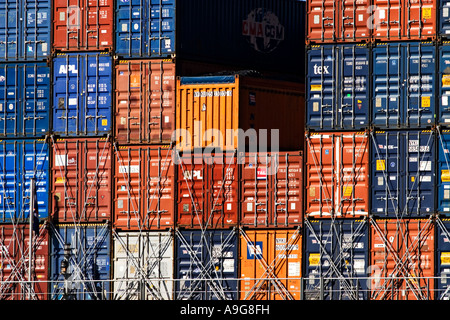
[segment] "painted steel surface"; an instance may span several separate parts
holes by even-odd
[[[436,291],[435,300],[449,300],[450,296],[449,288],[449,284],[448,280],[450,272],[450,220],[445,218],[444,219],[436,218],[436,243],[435,249],[436,253],[435,258],[436,269],[435,276],[439,277],[436,282]]]

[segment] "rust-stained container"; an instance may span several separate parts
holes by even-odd
[[[114,26],[113,27],[114,4],[114,0],[52,0],[53,10],[53,49],[60,51],[97,51],[106,50],[111,51],[113,48]]]
[[[194,154],[185,156],[177,157],[177,220],[177,225],[181,227],[190,228],[229,228],[238,225],[239,199],[239,176],[237,160],[235,153],[223,153],[219,152],[212,154]]]
[[[114,164],[115,168],[114,181],[115,198],[114,203],[114,226],[120,230],[160,230],[174,227],[175,211],[175,167],[173,161],[173,151],[166,146],[135,145],[137,146],[119,146],[115,149]]]
[[[291,152],[265,153],[247,153],[239,158],[239,163],[241,168],[240,179],[240,225],[255,228],[272,228],[276,227],[283,228],[293,227],[301,225],[303,220],[303,191],[304,187],[303,178],[303,151]]]
[[[432,300],[434,296],[435,234],[434,220],[430,219],[405,219],[371,220],[371,300]]]
[[[306,134],[306,138],[305,183],[305,213],[307,217],[322,218],[358,218],[369,215],[369,193],[370,189],[369,178],[369,135],[365,132],[323,132]]]
[[[373,0],[373,5],[369,23],[373,31],[372,36],[374,40],[385,41],[408,40],[434,40],[437,36],[438,31],[437,18],[437,12],[439,5],[437,0],[408,1],[396,0]]]
[[[183,151],[209,147],[219,148],[225,150],[243,149],[245,145],[249,146],[251,151],[261,151],[263,144],[270,148],[279,145],[278,150],[301,150],[302,146],[304,129],[304,84],[289,82],[253,76],[246,73],[217,76],[193,77],[181,77],[177,79],[176,126],[176,137],[177,149]],[[274,135],[278,133],[278,140]]]
[[[116,80],[115,89],[116,103],[115,107],[116,129],[116,140],[120,143],[132,144],[133,143],[170,143],[172,134],[175,128],[175,97],[176,93],[175,86],[175,63],[169,60],[134,60],[120,61],[116,66]]]
[[[55,222],[63,223],[99,222],[111,219],[112,205],[112,146],[109,138],[72,138],[53,140],[52,147],[52,202],[52,217]]]
[[[240,236],[240,254],[239,258],[240,278],[240,300],[300,300],[302,255],[302,236],[298,229],[244,230],[241,229]]]
[[[371,1],[367,0],[342,0],[338,1],[332,0],[308,0],[307,25],[307,42],[312,43],[353,42],[370,42],[372,31],[369,24],[370,16]]]
[[[48,274],[49,264],[49,237],[48,232],[45,226],[41,225],[39,231],[39,235],[33,234],[32,257],[32,281],[34,281],[32,290],[30,292],[29,273],[29,224],[4,224],[0,225],[0,241],[1,245],[0,252],[0,279],[2,284],[0,292],[0,300],[47,300],[48,289],[47,286],[49,278]]]

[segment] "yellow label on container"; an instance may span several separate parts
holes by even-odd
[[[315,197],[315,187],[311,187],[310,190],[310,195],[311,197]]]
[[[422,18],[425,19],[431,19],[432,17],[432,9],[429,7],[426,7],[422,8]]]
[[[385,160],[377,160],[376,163],[376,170],[379,171],[384,171],[385,169]]]
[[[57,177],[55,183],[64,183],[65,182],[65,178],[63,177]]]
[[[311,85],[311,87],[310,91],[322,91],[322,85]]]
[[[345,188],[344,186],[343,194],[344,192],[344,196],[351,196],[352,194],[352,190],[353,190],[352,186],[346,186]]]
[[[130,88],[134,89],[139,88],[140,88],[140,74],[131,74],[130,77]]]
[[[450,87],[450,75],[444,74],[442,77],[442,87]]]
[[[450,170],[441,170],[441,181],[444,182],[450,182]]]
[[[102,126],[107,126],[108,124],[108,120],[106,119],[102,119]]]
[[[427,108],[429,108],[431,105],[431,100],[429,96],[423,96],[422,99],[422,107]]]
[[[450,265],[450,252],[442,252],[441,255],[441,265]]]
[[[319,266],[320,264],[320,254],[318,253],[311,253],[309,256],[309,265],[312,266]]]

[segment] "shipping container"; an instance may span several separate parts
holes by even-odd
[[[48,59],[50,55],[51,39],[51,0],[7,0],[1,2],[0,9],[0,61],[44,61]]]
[[[450,42],[445,41],[440,45],[438,46],[437,53],[439,54],[438,61],[438,72],[436,75],[439,79],[439,87],[438,92],[436,92],[438,104],[438,116],[437,120],[438,124],[444,127],[448,127],[450,124],[450,109],[449,105],[450,89],[449,91],[450,85]]]
[[[305,262],[305,272],[304,277],[305,281],[304,296],[306,300],[368,300],[368,288],[369,248],[369,223],[365,220],[343,219],[334,219],[332,220],[306,220],[304,240],[305,250],[304,256]]]
[[[113,70],[112,59],[110,55],[106,53],[93,53],[81,52],[77,53],[57,54],[53,61],[53,133],[60,136],[97,136],[106,135],[112,133],[112,97],[113,93],[112,86]]]
[[[110,140],[103,138],[76,138],[74,139],[57,139],[52,141],[52,184],[52,219],[58,223],[73,223],[111,221],[112,217],[112,159],[112,146]]]
[[[46,141],[38,139],[17,139],[13,140],[0,140],[0,222],[5,223],[10,223],[25,222],[29,221],[30,211],[30,181],[34,178],[37,203],[37,210],[40,219],[46,219],[49,215],[49,195],[50,189],[49,146]]]
[[[437,36],[439,27],[437,23],[437,10],[439,10],[438,0],[407,1],[395,0],[373,0],[372,6],[373,10],[370,16],[370,26],[373,30],[373,39],[379,41],[387,41],[410,40],[414,41],[423,40],[434,40]]]
[[[371,239],[370,255],[371,259],[371,283],[370,300],[434,300],[434,251],[435,246],[434,223],[432,219],[383,219],[375,220],[371,219],[370,227]]]
[[[439,17],[438,15],[439,21],[439,35],[441,39],[448,39],[450,34],[450,23],[449,16],[450,2],[446,0],[442,0],[440,1],[439,2]]]
[[[436,154],[435,147],[435,132],[428,130],[403,130],[401,131],[376,131],[371,133],[371,197],[372,201],[371,212],[374,216],[385,218],[426,218],[435,212],[435,158]]]
[[[239,156],[240,176],[240,217],[239,221],[240,225],[252,228],[284,228],[300,226],[302,225],[304,211],[303,204],[303,191],[304,187],[303,174],[303,151],[291,152],[265,153],[248,153]]]
[[[437,158],[438,159],[436,163],[437,169],[436,194],[437,192],[437,213],[446,216],[450,216],[450,161],[449,163],[450,158],[449,154],[450,130],[442,130],[440,127],[437,132],[437,144],[438,148],[437,153],[438,153]]]
[[[266,230],[241,230],[240,235],[240,253],[239,258],[240,282],[240,300],[299,300],[301,295],[302,240],[300,229],[277,229]]]
[[[298,83],[281,81],[250,75],[244,71],[244,75],[240,74],[198,77],[181,77],[177,79],[176,126],[177,131],[174,138],[180,151],[189,151],[199,148],[216,148],[228,151],[237,149],[244,152],[244,147],[248,146],[250,151],[262,151],[287,150],[301,150],[303,144],[304,122],[304,85]]]
[[[291,74],[301,81],[304,75],[305,5],[305,1],[251,0],[253,1],[203,0],[179,1],[175,0],[154,1],[116,0],[116,12],[115,34],[117,55],[122,58],[165,58],[175,56],[180,59],[232,65],[258,70],[272,71],[281,74]]]
[[[175,286],[175,300],[238,300],[238,234],[237,230],[221,230],[215,229],[193,230],[183,230],[175,229],[175,279],[177,279]]]
[[[43,137],[50,133],[50,69],[47,64],[42,62],[36,63],[29,62],[27,63],[6,63],[0,64],[0,136],[7,138],[26,138],[24,137],[36,138]]]
[[[306,176],[305,187],[305,213],[306,217],[323,218],[355,218],[367,216],[369,211],[369,134],[365,132],[323,132],[306,134],[306,147],[307,153],[305,163],[305,172]]]
[[[145,232],[114,232],[114,255],[112,259],[114,272],[114,295],[112,300],[173,300],[173,287],[174,237],[172,231],[147,231]]]
[[[134,146],[115,146],[114,165],[115,169],[114,178],[114,190],[115,194],[114,209],[114,228],[121,230],[148,230],[173,228],[175,223],[176,169],[173,160],[173,151],[166,146],[146,145],[138,145]]]
[[[0,288],[0,300],[46,300],[48,297],[48,287],[49,247],[49,235],[46,227],[41,226],[39,234],[33,232],[31,260],[32,262],[31,281],[33,281],[32,287],[29,281],[30,259],[30,233],[29,224],[2,224],[0,227],[0,242],[1,248],[0,253],[0,279],[2,284]]]
[[[187,228],[197,228],[202,229],[211,228],[215,229],[226,228],[237,226],[239,217],[239,166],[237,162],[236,154],[232,152],[228,153],[217,152],[215,153],[199,153],[177,157],[176,161],[177,169],[177,226]]]
[[[450,271],[450,220],[437,218],[436,221],[436,244],[435,251],[436,267],[435,276],[437,277],[436,282],[436,291],[435,300],[450,300],[450,285],[449,281]]]
[[[328,45],[311,46],[307,53],[307,60],[308,66],[307,70],[306,127],[312,130],[359,130],[369,127],[370,123],[370,50],[367,45],[355,44]]]
[[[113,50],[113,42],[114,28],[113,26],[114,4],[113,0],[104,0],[100,1],[96,0],[52,0],[53,19],[52,28],[53,36],[52,49],[58,51],[90,51]]]
[[[110,272],[111,258],[110,254],[111,228],[106,224],[60,224],[51,226],[50,261],[50,276],[51,300],[108,300],[110,297],[111,280]]]
[[[321,43],[360,42],[370,42],[372,34],[372,30],[369,25],[371,9],[371,1],[365,0],[356,1],[348,0],[334,1],[336,0],[308,0],[307,19],[307,43]]]
[[[375,127],[381,129],[428,128],[435,124],[436,110],[435,102],[436,88],[436,48],[432,43],[418,42],[389,42],[391,43],[377,44],[372,50],[372,63],[373,67],[372,86],[373,93],[372,102],[372,122]]]

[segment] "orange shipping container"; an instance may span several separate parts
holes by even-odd
[[[279,144],[279,150],[302,150],[304,127],[304,84],[274,80],[246,75],[233,74],[228,76],[182,77],[177,79],[176,127],[177,131],[176,137],[177,149],[183,151],[209,147],[218,148],[225,150],[234,150],[245,145],[256,148],[266,141],[269,148]],[[275,133],[274,129],[279,130],[279,140],[272,141],[271,134]],[[238,136],[238,130],[248,138]],[[261,149],[248,149],[252,151],[261,151]]]
[[[369,211],[369,138],[366,132],[324,132],[322,133],[312,133],[306,137],[306,164],[305,168],[306,174],[305,188],[306,196],[306,216],[317,218],[359,218],[367,215]]]
[[[175,170],[172,155],[172,150],[167,147],[159,146],[141,145],[137,146],[120,146],[116,149],[114,162],[115,170],[114,186],[115,190],[114,213],[114,226],[121,230],[159,230],[173,227],[175,211],[174,203],[175,181]]]
[[[240,300],[300,300],[301,276],[302,254],[302,238],[299,229],[283,230],[285,229],[259,230],[245,230],[241,229],[240,240]]]
[[[434,295],[434,253],[435,247],[434,224],[432,219],[393,219],[391,220],[371,220],[371,260],[372,270],[371,281],[371,300],[432,300]]]

